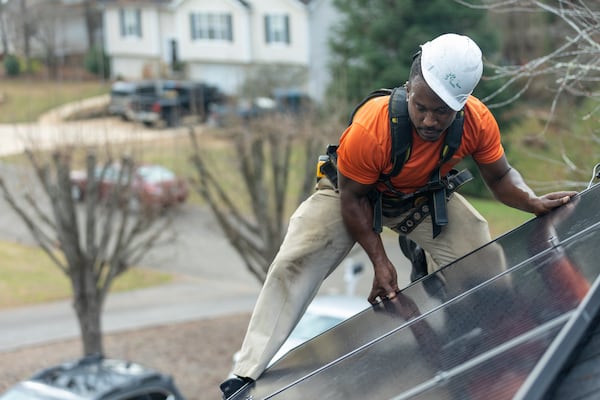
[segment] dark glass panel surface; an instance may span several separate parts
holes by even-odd
[[[374,306],[295,349],[268,369],[252,388],[236,398],[268,399],[391,399],[414,394],[415,398],[453,399],[477,377],[489,378],[495,376],[499,387],[504,386],[506,390],[493,391],[490,386],[489,399],[503,399],[509,396],[540,359],[560,329],[587,295],[600,269],[600,185],[585,192],[570,204],[543,217],[535,219],[436,272],[446,284],[437,290],[427,285],[431,278],[427,277],[404,289],[396,299]]]

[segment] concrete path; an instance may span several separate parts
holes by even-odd
[[[239,285],[235,288],[223,282],[189,278],[184,278],[170,284],[151,288],[109,295],[103,316],[103,333],[109,333],[165,324],[182,322],[224,315],[250,312],[256,299],[257,288]],[[75,314],[70,301],[59,301],[49,303],[0,311],[0,352],[42,343],[79,337],[80,333]],[[234,295],[227,297],[221,296],[225,289]]]
[[[81,107],[96,107],[106,99],[102,95],[101,97],[67,105],[43,115],[37,123],[0,124],[0,155],[7,155],[21,153],[27,148],[40,150],[52,148],[58,145],[75,144],[103,144],[108,142],[113,143],[131,141],[135,142],[164,137],[167,132],[170,136],[187,134],[187,128],[183,127],[166,130],[149,128],[140,124],[124,121],[117,117],[101,118],[76,121],[63,122],[62,119],[75,112]]]

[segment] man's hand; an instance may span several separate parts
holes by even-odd
[[[572,191],[562,191],[550,193],[542,196],[537,196],[531,188],[527,185],[518,171],[510,166],[504,155],[498,161],[488,164],[478,164],[481,174],[487,185],[491,190],[496,198],[506,205],[540,216],[550,211],[567,203],[578,192]]]
[[[372,304],[376,304],[377,302],[376,298],[378,297],[382,300],[387,299],[392,299],[396,296],[396,292],[399,290],[397,282],[397,273],[395,268],[388,259],[385,263],[374,265],[374,276],[372,290],[367,300]]]
[[[540,216],[550,211],[555,208],[559,207],[568,203],[572,197],[578,193],[575,191],[560,191],[558,192],[549,193],[538,198],[538,201],[534,202],[534,208],[533,212],[536,216]]]
[[[380,235],[373,230],[373,208],[368,198],[368,192],[373,189],[375,184],[369,185],[361,184],[346,177],[342,174],[338,173],[340,188],[340,196],[342,217],[349,233],[362,246],[374,266],[374,275],[373,286],[368,301],[372,304],[377,304],[376,298],[385,299],[391,299],[395,297],[398,289],[396,270],[386,254]]]

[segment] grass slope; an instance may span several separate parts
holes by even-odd
[[[71,298],[71,288],[69,280],[41,249],[12,242],[0,241],[0,258],[2,262],[0,269],[0,309],[66,299]],[[132,268],[116,279],[111,289],[112,292],[143,288],[166,283],[172,280],[172,275],[152,270],[140,268]]]
[[[41,114],[63,104],[84,99],[109,92],[110,85],[104,81],[58,82],[36,80],[34,81],[23,79],[3,79],[0,88],[0,123],[16,123],[36,121]]]

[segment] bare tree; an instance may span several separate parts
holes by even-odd
[[[21,36],[23,49],[23,53],[25,57],[26,63],[26,70],[29,74],[33,72],[33,66],[31,52],[31,39],[35,33],[34,20],[32,20],[30,13],[27,13],[27,5],[26,0],[20,0],[19,5],[19,11],[18,15],[21,23]]]
[[[57,78],[58,74],[59,61],[58,57],[59,51],[63,51],[59,42],[59,30],[62,26],[61,19],[64,11],[58,2],[50,2],[46,1],[29,8],[28,13],[35,15],[36,25],[36,29],[33,36],[37,43],[39,43],[43,52],[46,67],[50,78]]]
[[[247,98],[253,98],[262,96],[271,97],[274,90],[284,88],[292,88],[300,82],[305,82],[307,77],[308,72],[305,67],[279,64],[252,64],[246,68],[247,78],[242,85],[240,90]]]
[[[79,324],[84,354],[103,353],[101,318],[104,303],[114,280],[131,266],[139,262],[150,247],[166,239],[170,218],[159,218],[159,214],[152,209],[144,209],[134,213],[126,199],[131,198],[131,180],[134,163],[130,157],[122,157],[120,165],[118,182],[107,201],[99,201],[98,182],[102,180],[112,162],[110,158],[102,165],[93,151],[88,151],[86,158],[86,168],[88,180],[82,207],[77,207],[72,197],[71,166],[73,151],[68,149],[53,151],[51,160],[44,161],[44,156],[30,151],[26,152],[40,185],[31,185],[44,195],[32,190],[20,191],[8,183],[8,179],[0,178],[0,185],[4,198],[26,225],[38,244],[66,276],[70,279],[73,295],[73,304]]]
[[[87,35],[88,45],[88,49],[93,49],[97,44],[97,31],[101,28],[102,24],[102,14],[99,8],[97,0],[84,0],[83,2],[85,23]]]
[[[323,153],[327,138],[337,137],[341,131],[338,123],[317,123],[313,116],[306,115],[302,117],[285,114],[278,114],[238,124],[229,129],[229,140],[235,151],[235,157],[230,162],[228,171],[216,170],[207,153],[203,151],[197,133],[190,127],[190,136],[194,146],[192,160],[198,173],[199,179],[194,186],[211,208],[226,236],[243,260],[247,268],[260,282],[264,281],[269,266],[280,246],[287,227],[286,209],[293,208],[314,189],[316,165],[319,154]],[[221,179],[235,172],[239,174],[239,185],[231,185],[231,180]],[[297,178],[290,178],[295,171]]]
[[[596,0],[559,0],[555,2],[532,0],[483,0],[479,1],[463,0],[454,0],[459,4],[475,8],[485,8],[494,12],[511,13],[547,13],[556,18],[558,22],[551,25],[555,45],[545,54],[526,60],[521,59],[518,65],[501,65],[487,60],[492,74],[488,79],[502,80],[506,82],[495,92],[483,100],[490,101],[506,89],[518,87],[514,94],[507,102],[516,100],[527,90],[536,78],[553,78],[547,82],[554,82],[555,96],[551,106],[555,107],[560,96],[565,93],[600,99],[598,84],[600,80],[600,44],[598,40],[600,33],[600,2]],[[503,104],[491,104],[490,107],[499,106]],[[547,30],[548,26],[542,27]]]
[[[597,163],[597,153],[583,159],[581,150],[574,154],[569,154],[567,143],[571,143],[573,138],[573,112],[569,116],[569,125],[561,125],[561,119],[557,118],[559,107],[568,107],[572,110],[586,102],[594,107],[583,116],[581,121],[594,118],[600,106],[600,0],[561,0],[553,1],[531,0],[454,0],[459,4],[470,7],[484,9],[497,13],[503,13],[510,16],[528,14],[545,17],[546,23],[540,26],[547,41],[547,48],[541,52],[537,51],[526,60],[522,51],[518,60],[508,60],[515,62],[506,64],[507,59],[503,58],[499,63],[490,59],[486,59],[486,78],[503,82],[498,89],[482,100],[492,108],[503,106],[525,96],[527,92],[536,86],[537,93],[549,94],[549,111],[546,117],[543,129],[527,138],[528,143],[534,143],[538,146],[546,143],[546,134],[551,127],[565,135],[554,142],[558,149],[559,157],[544,155],[539,152],[530,152],[531,156],[551,165],[562,166],[565,179],[561,181],[553,177],[552,182],[541,182],[529,181],[538,188],[548,190],[566,186],[575,187],[585,187],[586,181],[568,179],[567,177],[583,178],[589,176],[589,164],[582,168],[577,164]],[[585,143],[587,148],[593,147],[597,148],[600,138],[593,128],[584,128],[586,137],[580,139]],[[498,101],[499,94],[511,93],[506,100]],[[522,43],[529,42],[521,38]]]
[[[0,52],[3,56],[7,55],[10,51],[8,41],[8,37],[7,35],[8,31],[6,25],[6,0],[0,0],[0,37],[2,48],[1,46]]]

